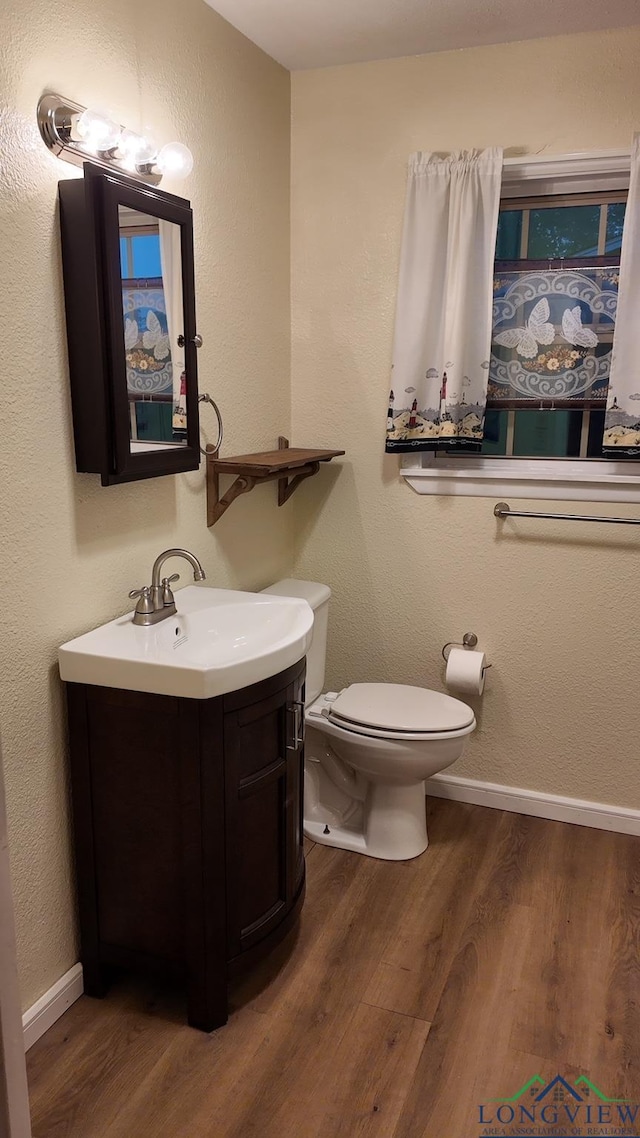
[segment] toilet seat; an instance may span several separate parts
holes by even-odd
[[[427,689],[405,685],[382,683],[351,684],[336,697],[323,712],[326,719],[337,727],[359,734],[380,738],[409,740],[451,737],[468,733],[476,725],[473,710],[462,702],[447,695]]]

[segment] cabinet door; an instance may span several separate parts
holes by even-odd
[[[224,722],[227,867],[227,898],[228,952],[230,959],[262,940],[278,925],[295,900],[304,877],[304,863],[302,851],[302,741],[304,668],[291,682],[261,699],[226,713]]]
[[[89,972],[110,954],[181,963],[185,955],[185,878],[183,829],[194,830],[199,818],[199,801],[189,802],[191,813],[181,818],[181,804],[186,798],[184,786],[194,784],[199,792],[197,732],[193,725],[195,712],[188,702],[171,697],[69,683],[68,691],[75,837],[83,964]],[[195,733],[196,747],[188,745]]]
[[[200,463],[193,235],[193,218],[189,202],[88,162],[84,164],[84,179],[65,179],[59,186],[65,302],[77,470],[101,474],[103,486],[197,469]],[[179,407],[174,407],[172,376],[181,376]],[[149,417],[152,411],[158,421],[156,432]]]

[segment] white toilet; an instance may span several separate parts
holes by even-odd
[[[418,687],[383,683],[355,683],[340,691],[323,693],[330,589],[324,584],[286,579],[266,588],[267,593],[305,598],[314,611],[313,641],[307,655],[304,820],[304,834],[316,842],[388,860],[403,860],[415,857],[428,848],[424,780],[452,764],[461,755],[466,738],[477,726],[471,707],[442,693]]]

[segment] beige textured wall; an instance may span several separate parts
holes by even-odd
[[[398,458],[382,456],[407,157],[413,151],[501,145],[510,153],[551,153],[630,146],[633,130],[640,130],[640,28],[293,74],[292,86],[292,324],[293,434],[297,444],[340,445],[348,451],[344,471],[312,480],[296,494],[297,575],[327,581],[333,589],[328,681],[337,687],[352,680],[383,680],[442,686],[441,645],[474,629],[494,666],[479,711],[479,727],[453,774],[640,808],[640,747],[635,723],[640,657],[634,617],[640,560],[640,534],[635,530],[520,521],[501,536],[489,498],[419,497],[398,479]],[[604,507],[614,512],[639,513],[631,507]],[[549,508],[531,501],[522,508]]]
[[[200,388],[218,398],[226,421],[226,454],[270,447],[289,426],[289,133],[290,76],[222,20],[201,0],[103,0],[63,0],[53,8],[42,0],[0,0],[3,48],[0,64],[0,183],[2,442],[0,447],[2,564],[0,699],[23,1002],[28,1007],[76,961],[68,819],[63,702],[55,661],[58,644],[127,610],[127,590],[148,581],[153,558],[164,548],[182,544],[200,556],[212,585],[259,587],[291,570],[291,507],[277,510],[273,485],[240,499],[213,531],[206,528],[203,471],[103,489],[97,476],[75,474],[67,374],[57,210],[57,180],[77,173],[47,152],[36,131],[35,107],[43,88],[55,89],[79,102],[105,108],[134,130],[149,125],[161,142],[177,137],[192,148],[196,166],[188,182],[163,185],[191,199],[194,207],[198,325],[205,341],[200,356]]]

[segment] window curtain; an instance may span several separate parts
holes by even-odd
[[[606,457],[640,457],[640,359],[638,351],[638,331],[640,324],[640,134],[635,134],[631,155],[630,183],[622,239],[617,314],[613,343],[603,441],[603,452]]]
[[[173,407],[173,430],[186,429],[186,388],[184,347],[178,346],[178,338],[183,332],[184,321],[182,287],[181,230],[179,225],[159,219],[159,231],[161,266],[172,367]]]
[[[492,321],[493,273],[502,173],[502,149],[457,153],[443,160],[431,154],[417,153],[410,158],[398,290],[386,446],[386,452],[446,449],[479,451],[482,441],[489,369]]]

